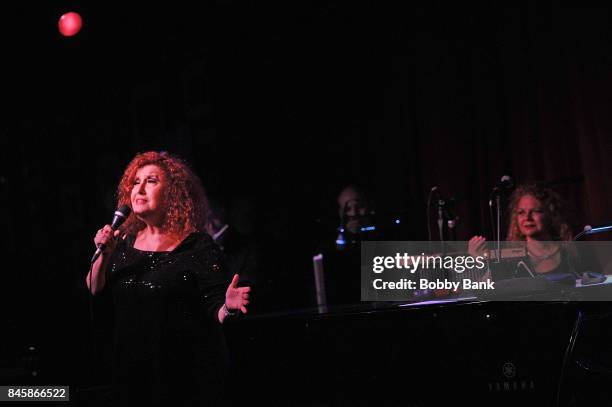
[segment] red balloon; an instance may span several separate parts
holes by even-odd
[[[61,16],[58,23],[58,27],[61,34],[67,37],[73,36],[77,34],[80,30],[82,26],[82,18],[78,13],[74,12],[68,12]]]

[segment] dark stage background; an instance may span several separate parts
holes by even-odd
[[[266,245],[270,274],[278,289],[292,290],[277,306],[288,308],[303,305],[309,294],[311,256],[323,238],[335,239],[335,196],[343,182],[358,181],[369,187],[380,213],[403,213],[405,239],[426,239],[425,203],[429,189],[436,184],[447,197],[455,197],[459,240],[476,233],[491,235],[486,199],[494,183],[506,173],[518,182],[541,180],[553,183],[572,205],[576,227],[612,221],[612,166],[608,158],[612,151],[612,17],[610,9],[565,8],[553,3],[524,4],[513,8],[462,6],[383,4],[388,2],[246,2],[223,0],[189,7],[172,3],[137,5],[67,1],[5,6],[1,30],[3,115],[0,125],[0,196],[3,258],[1,292],[4,325],[1,358],[4,368],[27,362],[27,346],[35,346],[40,357],[41,378],[62,383],[87,383],[89,336],[87,295],[83,282],[93,248],[93,232],[110,220],[116,183],[134,153],[152,149],[175,152],[187,158],[210,191],[231,201],[235,223]],[[75,38],[62,38],[57,30],[57,18],[72,9],[84,17],[84,28]]]

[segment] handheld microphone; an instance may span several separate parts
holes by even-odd
[[[113,219],[111,223],[111,227],[113,231],[117,230],[125,221],[131,213],[131,209],[128,205],[124,205],[117,209],[114,213]],[[90,263],[94,263],[106,248],[104,244],[98,244],[97,249],[92,258]]]

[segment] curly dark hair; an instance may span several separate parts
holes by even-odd
[[[167,152],[148,151],[136,155],[128,165],[123,174],[117,190],[117,206],[127,205],[131,207],[131,194],[136,173],[140,168],[149,165],[156,165],[163,171],[167,183],[163,191],[163,199],[167,206],[162,226],[168,233],[179,235],[204,230],[205,219],[208,214],[208,204],[205,192],[199,177],[191,170],[184,160]],[[132,235],[145,228],[145,223],[140,220],[132,212],[121,229],[127,234]]]
[[[517,221],[516,207],[523,196],[530,195],[540,201],[545,218],[545,226],[550,234],[552,240],[563,241],[567,241],[572,240],[571,228],[568,224],[566,206],[563,200],[559,194],[553,190],[541,184],[526,184],[518,186],[511,195],[509,207],[510,219],[506,241],[525,241],[525,237],[520,231]]]

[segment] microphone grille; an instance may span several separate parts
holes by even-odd
[[[124,205],[117,209],[117,210],[115,213],[116,215],[121,216],[126,218],[130,215],[131,211],[131,207],[130,209],[129,205]]]
[[[127,219],[131,212],[131,208],[127,205],[123,205],[115,211],[113,218],[113,220],[111,226],[114,230],[118,229]]]
[[[514,185],[512,177],[508,175],[503,175],[500,180],[501,187],[502,186],[506,188],[510,188]]]

